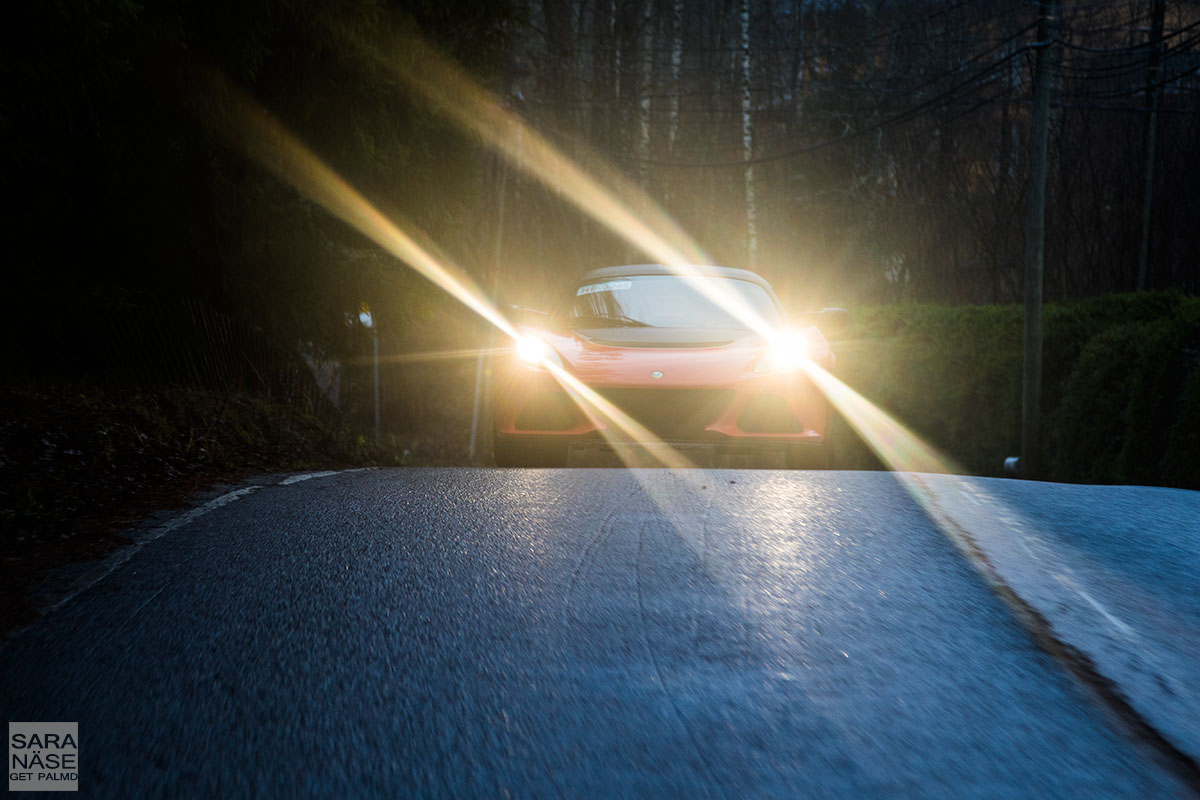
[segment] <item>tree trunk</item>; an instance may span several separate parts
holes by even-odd
[[[679,128],[679,115],[681,90],[680,83],[680,77],[683,49],[683,17],[684,11],[683,0],[674,0],[672,7],[672,45],[670,69],[671,92],[668,110],[668,133],[667,150],[669,155],[673,155]]]
[[[1159,100],[1162,89],[1157,86],[1160,76],[1165,10],[1165,0],[1155,0],[1149,37],[1151,51],[1146,79],[1147,109],[1143,135],[1144,161],[1141,218],[1141,231],[1136,289],[1141,292],[1146,289],[1151,235],[1152,207],[1158,121]]]
[[[741,124],[743,159],[750,163],[753,157],[753,126],[752,122],[750,0],[741,0],[739,11],[740,23],[741,111]],[[747,233],[747,267],[752,270],[757,268],[758,232],[757,227],[757,208],[754,165],[747,163],[744,174]]]

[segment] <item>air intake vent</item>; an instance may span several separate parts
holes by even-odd
[[[515,424],[517,430],[544,431],[565,431],[576,427],[580,423],[573,400],[564,392],[547,391],[534,394],[523,408]]]
[[[802,433],[804,429],[803,423],[792,411],[784,397],[777,395],[759,395],[750,399],[738,422],[739,428],[748,433]]]

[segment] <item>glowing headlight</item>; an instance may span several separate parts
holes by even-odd
[[[522,334],[516,340],[516,354],[522,362],[532,367],[544,368],[548,363],[561,366],[561,361],[557,354],[545,341],[533,334]]]
[[[767,351],[754,368],[755,373],[787,372],[798,369],[808,357],[808,342],[804,334],[798,331],[783,331],[772,336],[768,343]]]

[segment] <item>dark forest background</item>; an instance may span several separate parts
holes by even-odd
[[[501,302],[544,308],[582,270],[649,259],[513,168],[406,87],[387,64],[364,59],[354,41],[392,42],[397,64],[419,57],[420,49],[380,35],[399,26],[459,64],[499,101],[584,164],[600,160],[637,183],[690,233],[713,262],[760,270],[795,312],[831,304],[855,308],[902,303],[1005,304],[1021,298],[1033,65],[1038,49],[1049,48],[1057,65],[1051,121],[1045,280],[1048,301],[1064,302],[1117,292],[1166,290],[1194,296],[1200,274],[1200,3],[1175,0],[1068,0],[1047,40],[1037,39],[1038,4],[1024,0],[636,0],[388,2],[384,0],[64,1],[10,4],[0,13],[0,164],[5,192],[5,373],[10,383],[39,387],[180,384],[239,393],[255,386],[335,416],[369,425],[371,333],[356,321],[363,302],[373,311],[384,359],[384,428],[395,433],[436,430],[462,448],[476,370],[473,357],[425,362],[413,355],[476,348],[488,341],[487,329],[468,311],[212,131],[219,104],[203,90],[214,71],[248,94],[381,209],[406,219]]]

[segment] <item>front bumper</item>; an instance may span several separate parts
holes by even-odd
[[[829,404],[806,376],[799,372],[782,375],[748,375],[727,386],[590,386],[600,400],[593,403],[564,389],[550,374],[525,371],[508,377],[495,397],[495,435],[508,441],[560,442],[573,445],[662,442],[675,445],[699,445],[731,450],[758,450],[824,442],[830,427]],[[605,413],[614,407],[623,413]]]

